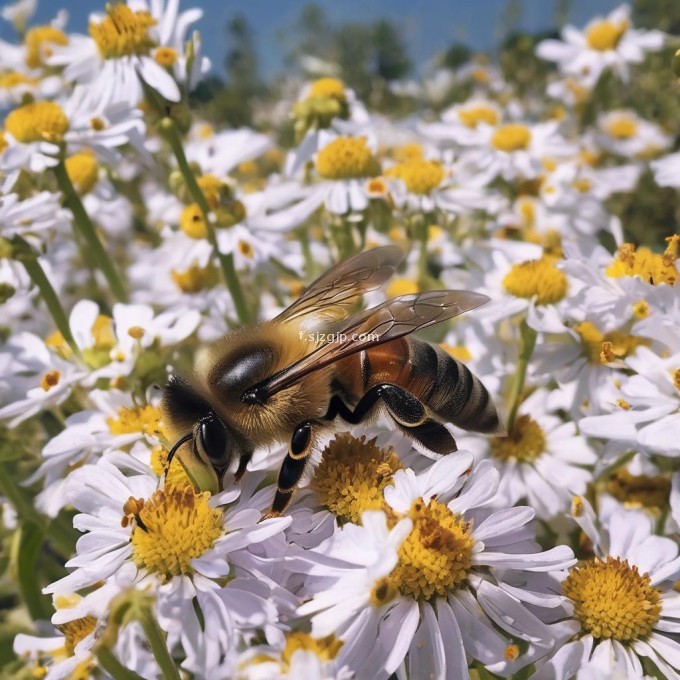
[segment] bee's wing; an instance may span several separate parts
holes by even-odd
[[[422,293],[398,296],[352,317],[334,333],[335,341],[320,346],[304,357],[254,387],[252,391],[262,398],[266,397],[288,387],[313,372],[348,356],[406,335],[451,318],[482,305],[489,300],[488,296],[470,291],[431,291]]]
[[[403,251],[398,246],[384,246],[361,253],[338,264],[316,279],[298,299],[273,320],[277,322],[287,322],[304,316],[313,315],[324,321],[337,321],[347,318],[355,300],[366,292],[379,288],[386,280],[390,278],[403,258]]]

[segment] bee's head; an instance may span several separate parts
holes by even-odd
[[[220,490],[223,476],[233,459],[239,456],[239,448],[236,440],[228,428],[211,407],[197,392],[189,382],[179,377],[173,377],[165,388],[162,404],[163,412],[174,432],[187,432],[176,441],[169,452],[167,464],[168,469],[176,453],[179,455],[181,463],[191,480],[203,491],[214,493]]]

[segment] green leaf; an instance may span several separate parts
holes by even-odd
[[[31,616],[35,620],[50,618],[52,611],[51,603],[49,597],[42,594],[41,590],[42,586],[36,579],[37,562],[42,550],[43,542],[45,537],[43,528],[31,522],[26,522],[20,526],[15,533],[13,541],[11,559],[14,575],[18,585],[21,596]]]

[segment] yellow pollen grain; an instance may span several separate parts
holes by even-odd
[[[109,417],[106,421],[111,433],[115,435],[138,433],[148,434],[156,436],[162,434],[162,427],[161,414],[158,408],[148,404],[143,406],[138,406],[130,408],[122,407],[118,410],[116,417]]]
[[[375,178],[371,178],[366,184],[366,190],[369,195],[374,196],[385,196],[388,192],[388,187],[386,182],[383,177],[377,177]]]
[[[222,511],[211,507],[208,502],[210,497],[208,492],[198,493],[191,487],[172,487],[168,489],[158,490],[146,501],[137,515],[131,538],[133,560],[138,567],[159,575],[164,582],[175,576],[192,574],[191,561],[207,552],[224,532]]]
[[[662,283],[673,286],[678,282],[678,270],[674,258],[665,254],[658,254],[645,247],[636,248],[635,244],[625,243],[619,247],[615,260],[605,269],[606,274],[612,278],[629,277],[638,277],[652,285],[658,285]]]
[[[312,487],[317,493],[321,503],[342,520],[357,523],[361,523],[361,514],[366,510],[375,510],[383,507],[383,491],[386,486],[391,485],[394,473],[401,468],[399,459],[392,449],[382,449],[377,446],[375,440],[367,440],[365,436],[357,439],[346,432],[335,437],[324,449],[321,462],[312,481]]]
[[[52,370],[45,373],[42,377],[40,383],[41,388],[46,392],[57,385],[61,379],[61,372],[58,370]]]
[[[510,271],[503,280],[503,285],[507,292],[518,297],[530,299],[535,297],[538,305],[553,304],[560,301],[566,296],[568,289],[568,283],[566,275],[555,266],[556,258],[545,256],[539,260],[533,260],[514,265]]]
[[[359,178],[375,176],[379,174],[379,165],[367,144],[365,137],[338,137],[318,152],[315,163],[319,175],[324,178],[336,180]]]
[[[291,632],[286,635],[286,643],[281,653],[281,657],[286,667],[290,667],[293,655],[300,650],[313,653],[316,657],[322,661],[331,661],[335,659],[344,642],[333,634],[331,634],[323,638],[314,638],[308,633],[300,631]]]
[[[93,616],[86,616],[61,624],[54,625],[65,637],[65,646],[68,657],[73,656],[75,647],[86,637],[95,631],[97,622],[97,618]]]
[[[604,341],[601,346],[601,351],[599,356],[600,362],[604,364],[613,362],[617,358],[614,350],[612,342],[608,341]]]
[[[408,595],[418,599],[429,600],[437,596],[443,596],[454,590],[464,582],[472,565],[472,558],[474,543],[471,524],[465,521],[461,515],[454,513],[444,504],[432,499],[427,504],[420,498],[413,502],[408,515],[413,522],[413,529],[398,549],[398,563],[389,577],[392,584],[403,595]]]
[[[99,178],[99,166],[97,158],[93,152],[89,150],[85,150],[68,157],[65,161],[65,165],[67,173],[79,195],[84,195],[90,192],[96,184]]]
[[[125,4],[121,3],[107,5],[107,14],[99,23],[89,22],[89,33],[95,42],[100,55],[103,59],[115,59],[135,55],[147,55],[155,44],[148,31],[158,22],[146,11],[134,11]]]
[[[445,172],[442,164],[436,161],[415,159],[405,162],[399,163],[386,171],[386,176],[401,180],[405,185],[409,192],[419,195],[426,195],[431,193],[435,189],[440,186],[445,177]]]
[[[650,345],[648,340],[619,331],[610,331],[602,334],[592,322],[582,322],[575,325],[574,329],[580,337],[584,347],[586,355],[591,363],[601,363],[603,353],[614,358],[623,359],[636,351],[636,347]]]
[[[574,188],[581,193],[585,194],[589,192],[592,188],[592,183],[586,178],[580,178],[575,180],[573,184]]]
[[[500,151],[507,152],[513,152],[527,149],[531,142],[532,135],[530,130],[527,126],[517,123],[509,123],[498,128],[493,134],[491,138],[491,143],[494,148]]]
[[[192,203],[184,208],[180,217],[180,227],[185,234],[191,238],[198,240],[207,238],[208,232],[205,217],[200,207],[197,203]]]
[[[127,331],[129,336],[134,339],[139,340],[145,335],[145,329],[139,326],[131,326]]]
[[[489,106],[481,105],[477,105],[459,109],[458,114],[459,120],[466,126],[474,129],[481,123],[485,123],[491,126],[495,126],[499,121],[499,116],[497,111]]]
[[[658,508],[663,507],[668,503],[671,489],[671,482],[668,477],[661,475],[652,476],[646,475],[634,475],[624,468],[620,468],[613,473],[607,483],[607,491],[624,505],[635,507]]]
[[[176,49],[169,47],[160,47],[154,51],[154,60],[161,66],[168,68],[172,67],[177,63],[179,56]]]
[[[547,442],[545,434],[540,425],[528,415],[521,415],[516,419],[513,431],[505,437],[492,437],[491,442],[491,453],[494,458],[503,462],[516,461],[527,463],[533,462],[545,452]]]
[[[633,304],[633,312],[634,316],[638,319],[643,319],[648,317],[650,313],[649,304],[644,300],[640,300]]]
[[[628,561],[609,556],[604,560],[596,558],[573,570],[563,583],[563,593],[574,602],[574,615],[581,624],[582,630],[597,639],[613,639],[622,642],[630,642],[647,636],[658,622],[661,612],[661,599],[659,591],[653,588],[648,574],[641,575],[636,566],[629,565]]]
[[[404,295],[417,293],[421,291],[419,283],[413,279],[403,278],[398,277],[391,280],[387,287],[386,291],[388,298]]]
[[[616,401],[616,405],[620,408],[624,410],[630,410],[631,406],[630,403],[625,400],[619,397]]]
[[[609,119],[605,125],[605,129],[608,134],[614,138],[623,140],[633,138],[637,133],[638,129],[637,122],[631,117],[623,115],[619,115]]]
[[[581,517],[584,513],[585,507],[583,499],[581,496],[573,496],[571,504],[571,515],[576,518]]]
[[[254,257],[255,253],[253,246],[247,241],[239,240],[237,245],[239,253],[245,257],[251,259]]]
[[[219,274],[215,266],[209,264],[205,267],[201,267],[196,264],[192,264],[187,270],[171,270],[171,277],[176,286],[184,293],[195,293],[212,288],[219,282]]]
[[[508,661],[515,661],[519,658],[520,654],[520,650],[517,644],[510,644],[505,647],[504,653],[504,658]]]
[[[27,31],[24,40],[24,44],[26,48],[25,64],[30,68],[34,69],[44,65],[44,61],[45,57],[51,56],[52,52],[50,45],[64,46],[69,43],[68,37],[64,32],[57,28],[52,26],[40,26],[31,28]]]
[[[592,23],[587,29],[585,33],[586,41],[590,48],[597,51],[607,51],[616,49],[621,39],[629,27],[629,22],[625,20],[618,22],[613,22],[605,20],[601,20]]]
[[[5,129],[19,142],[28,144],[33,142],[46,141],[56,143],[60,142],[69,128],[69,121],[62,108],[57,103],[49,101],[39,101],[30,103],[15,109],[8,114],[5,123]]]
[[[344,83],[340,80],[335,78],[327,77],[316,80],[310,87],[310,96],[312,97],[333,98],[343,103],[346,99],[346,95]]]
[[[389,577],[383,577],[376,582],[371,590],[370,599],[370,603],[375,607],[380,607],[392,601],[399,593]]]
[[[680,368],[674,370],[672,374],[673,378],[673,383],[676,389],[680,390]]]
[[[102,118],[98,117],[93,117],[90,121],[90,127],[95,131],[99,132],[103,131],[106,127],[106,122]]]

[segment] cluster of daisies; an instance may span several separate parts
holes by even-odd
[[[668,237],[643,246],[631,243],[612,197],[634,193],[644,174],[654,178],[651,191],[680,186],[680,153],[673,153],[674,130],[627,108],[608,108],[597,85],[606,77],[615,89],[645,74],[645,57],[673,45],[673,36],[634,28],[628,6],[537,45],[536,56],[554,65],[546,93],[526,97],[490,63],[478,60],[416,83],[392,83],[393,90],[419,99],[419,115],[397,121],[374,113],[336,76],[287,82],[280,103],[261,111],[262,129],[215,129],[192,112],[188,95],[210,67],[194,25],[202,12],[173,0],[112,2],[89,19],[88,35],[72,34],[62,11],[46,26],[31,23],[36,0],[20,0],[0,12],[17,29],[18,41],[0,44],[0,104],[5,112],[0,133],[0,521],[3,673],[15,678],[183,678],[348,680],[504,678],[680,678],[680,469],[680,239],[676,224],[649,225]],[[287,443],[256,452],[241,482],[214,494],[195,486],[178,459],[168,466],[169,441],[159,404],[162,387],[173,373],[189,373],[197,349],[235,327],[274,317],[326,268],[359,251],[397,243],[407,256],[388,286],[367,295],[367,303],[430,289],[464,289],[486,293],[489,304],[427,335],[481,378],[502,413],[508,436],[486,437],[452,429],[460,450],[437,459],[398,432],[388,419],[342,428],[324,439],[289,509],[280,517],[268,514]],[[432,96],[446,84],[463,84],[467,97],[439,106]],[[286,125],[294,146],[280,145]]]

